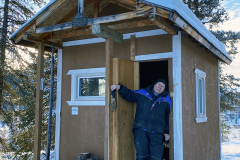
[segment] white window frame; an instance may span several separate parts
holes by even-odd
[[[103,68],[93,68],[83,69],[69,70],[69,73],[68,71],[67,75],[71,75],[71,101],[67,101],[68,105],[71,106],[105,106],[105,96],[86,96],[80,97],[77,95],[78,91],[78,79],[81,78],[90,78],[105,77],[105,67]]]
[[[206,73],[196,68],[195,67],[195,72],[194,70],[195,76],[195,80],[196,96],[196,119],[195,117],[196,123],[198,123],[207,122],[206,111]],[[202,79],[203,81],[202,90],[202,98],[200,98],[201,95],[199,95],[199,80]],[[201,108],[200,103],[200,99],[202,99],[202,113],[200,112]]]

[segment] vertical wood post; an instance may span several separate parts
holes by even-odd
[[[95,3],[94,4],[94,18],[98,18],[99,16],[99,2]]]
[[[41,142],[41,134],[42,116],[42,106],[43,94],[43,90],[41,90],[41,79],[43,78],[44,54],[44,45],[43,43],[39,43],[38,46],[38,54],[37,71],[37,79],[36,96],[35,114],[35,127],[34,144],[34,160],[40,160]]]
[[[133,61],[135,61],[136,49],[136,36],[135,35],[131,35],[131,42],[130,55],[131,53],[130,59]]]
[[[110,86],[112,83],[112,58],[110,58],[113,53],[113,39],[109,38],[106,39],[105,48],[105,53],[106,57],[105,68],[106,68],[105,75],[105,112],[105,129],[104,146],[104,160],[112,160],[111,156],[112,154],[111,149],[112,151],[112,140],[109,139],[109,135],[112,127],[110,126],[111,116],[109,111],[110,101]]]
[[[118,105],[116,109],[114,112],[111,112],[112,114],[113,133],[112,137],[112,141],[113,145],[112,143],[113,148],[112,152],[113,156],[111,160],[118,160],[120,159],[119,150],[119,132],[118,128],[119,130],[118,121],[118,109],[119,111]],[[113,84],[119,84],[119,59],[115,58],[113,60]],[[119,94],[117,94],[116,97],[117,100],[119,98]],[[117,102],[118,104],[118,101]]]

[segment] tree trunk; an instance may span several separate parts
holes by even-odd
[[[0,58],[0,110],[1,112],[1,108],[3,101],[3,88],[4,84],[3,86],[4,70],[5,57],[6,41],[7,37],[8,17],[8,10],[9,0],[5,0],[4,9],[4,14],[3,25],[1,35],[2,39],[1,37],[1,41]]]

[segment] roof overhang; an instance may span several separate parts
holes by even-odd
[[[33,43],[41,42],[47,45],[51,46],[51,40],[58,39],[69,38],[65,35],[71,36],[72,35],[76,36],[87,35],[92,35],[92,25],[99,24],[106,24],[110,28],[114,30],[152,25],[156,25],[163,29],[167,32],[172,35],[176,34],[177,30],[175,26],[179,27],[183,31],[192,37],[195,41],[218,57],[219,59],[228,64],[229,64],[233,61],[227,52],[224,45],[208,30],[192,12],[181,0],[136,0],[107,0],[113,3],[135,9],[131,12],[124,13],[120,14],[103,17],[88,19],[86,26],[82,26],[77,28],[72,26],[72,22],[51,25],[49,26],[38,27],[38,23],[42,22],[47,19],[49,15],[54,13],[60,6],[67,2],[67,0],[55,1],[57,0],[53,0],[49,3],[33,17],[12,34],[10,38],[13,42],[21,44],[20,41],[24,40],[24,42],[35,42]],[[49,38],[50,41],[42,39],[32,37],[31,34],[45,34],[50,32],[51,38]],[[88,0],[88,3],[100,2],[104,0]],[[123,20],[130,20],[135,22],[126,22]],[[56,45],[57,47],[61,48],[61,43]],[[117,24],[113,25],[112,22],[116,22]],[[146,19],[138,20],[142,17]]]

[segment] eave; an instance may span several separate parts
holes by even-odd
[[[54,14],[55,10],[66,2],[68,0],[55,1],[53,0],[37,14],[26,23],[13,34],[10,38],[14,43],[19,43],[27,35],[32,38],[24,39],[26,41],[30,41],[35,43],[40,42],[44,42],[48,45],[53,42],[57,44],[56,46],[60,47],[62,39],[77,36],[92,35],[92,25],[101,24],[105,25],[110,28],[115,30],[148,26],[155,25],[169,33],[169,34],[174,35],[177,33],[177,28],[183,31],[189,35],[197,42],[216,56],[222,61],[228,64],[230,64],[232,60],[231,58],[222,52],[219,48],[214,45],[205,37],[182,17],[178,12],[166,7],[161,6],[150,3],[144,0],[140,3],[133,0],[108,0],[108,1],[130,9],[136,9],[130,12],[113,15],[102,17],[88,19],[87,25],[79,27],[73,27],[71,22],[62,23],[43,27],[38,27],[41,23],[51,15]],[[88,4],[101,2],[103,0],[85,0]],[[114,21],[114,24],[109,23]],[[37,34],[39,36],[34,38]],[[130,20],[132,21],[125,21]]]

